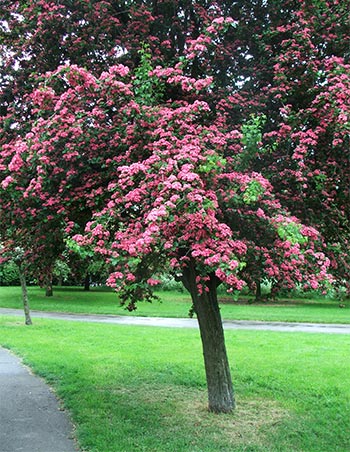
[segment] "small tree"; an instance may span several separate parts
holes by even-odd
[[[240,290],[245,284],[239,274],[246,265],[247,245],[255,249],[256,242],[248,241],[244,222],[247,218],[262,231],[267,231],[275,247],[279,247],[281,258],[294,255],[283,272],[289,275],[299,271],[306,260],[313,264],[309,275],[314,281],[326,279],[329,260],[313,246],[318,237],[316,230],[302,225],[283,210],[273,194],[271,184],[258,173],[247,174],[235,171],[235,159],[229,156],[234,154],[239,146],[240,132],[226,129],[224,117],[204,102],[196,100],[153,105],[149,95],[149,102],[139,102],[136,95],[120,111],[129,118],[128,134],[121,141],[129,146],[119,147],[118,162],[114,180],[108,186],[109,195],[105,208],[95,214],[93,220],[87,224],[85,235],[74,236],[79,245],[87,246],[104,255],[114,270],[107,282],[119,291],[121,300],[131,311],[139,300],[152,300],[152,286],[157,284],[157,273],[171,270],[191,294],[194,310],[198,319],[202,342],[208,388],[209,410],[216,412],[230,412],[235,404],[217,295],[217,286],[226,284],[229,290]],[[169,84],[179,84],[186,92],[207,88],[211,80],[196,80],[186,77],[179,68],[156,69],[148,75]]]
[[[23,249],[17,246],[12,247],[11,251],[9,251],[10,247],[9,246],[6,248],[2,246],[0,249],[1,255],[1,261],[6,262],[13,262],[16,266],[18,270],[19,278],[21,286],[23,307],[24,308],[25,322],[26,325],[32,325],[32,322],[30,312],[29,301],[26,280],[27,267],[26,262],[25,253]]]

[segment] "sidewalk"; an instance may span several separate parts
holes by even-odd
[[[39,378],[31,374],[29,370],[16,357],[6,350],[0,347],[0,452],[77,452],[74,442],[71,438],[73,427],[64,411],[60,411],[58,401],[45,383]]]
[[[71,314],[37,311],[31,311],[31,316],[33,319],[38,318],[44,318],[83,322],[135,325],[183,328],[198,328],[198,323],[196,319],[184,318],[137,317],[129,316],[106,315],[84,314]],[[350,334],[350,324],[328,324],[306,323],[278,322],[246,321],[242,320],[233,321],[224,320],[223,325],[225,330],[239,330],[243,329],[254,330],[264,330],[284,332],[300,332],[317,333],[340,334]],[[24,316],[23,311],[18,309],[0,308],[0,315]]]

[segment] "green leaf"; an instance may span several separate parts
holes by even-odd
[[[247,186],[247,187],[243,195],[243,199],[246,204],[250,204],[256,202],[264,192],[265,191],[263,186],[257,181],[256,180],[252,180]]]
[[[282,240],[288,241],[294,245],[295,244],[302,244],[307,243],[308,240],[309,239],[300,233],[302,225],[292,222],[291,223],[287,223],[279,226],[277,230],[277,232],[279,236]]]

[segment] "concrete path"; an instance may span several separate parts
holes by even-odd
[[[0,348],[0,452],[77,452],[71,437],[73,428],[64,411],[60,411],[58,401],[43,380],[31,374],[29,370],[21,364],[20,360],[5,349]]]
[[[82,322],[86,322],[116,324],[137,325],[166,327],[187,328],[198,328],[197,319],[183,318],[136,317],[128,316],[100,315],[84,314],[68,314],[38,311],[31,311],[32,318],[46,318]],[[301,332],[318,333],[341,334],[350,334],[350,324],[323,324],[305,323],[273,322],[251,321],[223,321],[224,329],[231,330],[239,330],[243,329],[254,330],[266,330],[284,332]],[[0,315],[8,315],[23,316],[23,310],[4,308],[0,308]]]

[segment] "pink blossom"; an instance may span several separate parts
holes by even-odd
[[[127,66],[120,64],[110,67],[109,72],[112,74],[116,74],[122,77],[123,77],[129,74],[129,69]]]
[[[18,171],[23,165],[23,161],[19,154],[17,152],[13,157],[8,167],[10,171]]]
[[[216,18],[211,22],[214,24],[223,24],[225,22],[225,18],[221,16],[221,17]]]
[[[152,279],[154,278],[151,278],[147,279],[147,284],[151,285],[152,286],[158,285],[162,282],[160,280]]]
[[[266,218],[265,212],[260,208],[258,208],[256,212],[257,216],[260,218]]]
[[[1,183],[2,188],[5,189],[11,184],[14,180],[12,176],[7,176]]]

